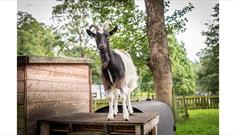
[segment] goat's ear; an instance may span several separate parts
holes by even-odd
[[[118,27],[119,26],[115,26],[115,28],[109,32],[110,37],[111,36],[117,31]]]
[[[91,31],[87,29],[86,30],[87,34],[92,37],[95,37],[97,35]]]

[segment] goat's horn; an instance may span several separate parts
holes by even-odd
[[[109,27],[111,27],[111,25],[112,24],[111,21],[108,20],[104,22],[104,24],[103,24],[103,30],[108,30]],[[110,26],[108,27],[108,26]]]
[[[96,30],[96,31],[100,31],[100,28],[97,26],[99,25],[93,24],[92,25],[91,24],[89,28],[90,30],[93,26]]]

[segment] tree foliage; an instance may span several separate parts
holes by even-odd
[[[208,30],[207,31],[203,31],[201,35],[206,36],[205,44],[207,45],[206,48],[202,49],[200,53],[199,52],[200,59],[200,63],[198,73],[198,80],[197,78],[198,89],[201,91],[207,91],[212,93],[210,94],[219,94],[217,93],[219,90],[219,4],[216,4],[214,8],[213,6],[214,12],[215,13],[211,15],[213,18],[212,22],[204,24],[208,27]]]
[[[17,55],[29,55],[48,56],[54,56],[56,53],[56,49],[54,48],[58,47],[63,44],[59,39],[57,35],[52,32],[52,29],[39,22],[29,14],[27,12],[23,12],[19,11],[17,14]]]
[[[100,1],[84,0],[59,0],[61,2],[53,8],[53,21],[54,19],[53,29],[38,21],[31,15],[25,12],[18,12],[17,17],[17,55],[24,55],[55,56],[87,57],[95,60],[91,67],[93,72],[93,83],[101,83],[100,57],[93,40],[88,37],[85,30],[93,23],[100,24],[107,20],[111,20],[113,24],[112,26],[118,25],[119,29],[118,31],[110,40],[112,48],[116,48],[123,49],[130,53],[136,66],[141,79],[140,85],[142,90],[153,91],[154,89],[152,74],[147,65],[147,61],[149,58],[149,52],[146,28],[146,14],[135,5],[134,1],[130,0],[120,0],[114,1],[104,0]],[[181,9],[175,11],[170,15],[165,17],[165,22],[168,36],[168,40],[173,77],[174,88],[177,94],[181,94],[183,89],[188,94],[193,93],[195,85],[194,84],[194,76],[191,71],[192,65],[190,61],[186,58],[186,51],[184,48],[183,43],[179,43],[175,38],[175,34],[181,32],[185,31],[185,26],[187,22],[185,15],[193,9],[193,5],[189,3],[190,4]],[[167,13],[170,6],[170,1],[165,1],[164,6],[164,12]]]
[[[124,49],[131,54],[132,57],[139,73],[141,73],[142,86],[146,86],[146,89],[152,89],[153,91],[152,74],[147,65],[147,61],[149,57],[149,52],[147,36],[146,29],[146,14],[136,6],[133,0],[116,0],[118,1],[102,0],[95,1],[89,0],[59,0],[61,3],[53,7],[53,20],[56,22],[55,29],[61,36],[65,44],[63,52],[66,56],[74,56],[79,57],[83,56],[92,58],[96,62],[92,65],[93,71],[93,83],[100,83],[100,62],[97,49],[96,50],[95,44],[88,36],[85,31],[91,23],[101,24],[107,20],[111,20],[113,24],[112,26],[118,25],[119,30],[114,36],[110,38],[110,42],[112,48]],[[189,4],[182,9],[174,11],[172,15],[165,17],[166,26],[168,35],[174,35],[175,33],[184,32],[187,20],[184,16],[194,8],[192,4]],[[165,3],[165,12],[167,12],[170,4],[167,0]],[[171,62],[175,64],[171,66],[177,66],[175,62]],[[181,64],[179,61],[177,64]],[[147,86],[149,83],[149,87]]]
[[[196,82],[194,69],[193,68],[193,64],[187,57],[186,48],[185,50],[184,43],[179,43],[174,35],[168,35],[168,42],[170,54],[171,64],[173,76],[173,87],[175,91],[176,95],[189,94],[193,94],[195,91],[196,84],[194,83]]]

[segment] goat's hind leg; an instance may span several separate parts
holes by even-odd
[[[123,116],[124,120],[128,121],[129,119],[129,115],[126,104],[127,103],[126,100],[127,102],[128,89],[127,88],[123,88],[121,91],[122,104],[123,112]]]
[[[129,89],[128,88],[129,92],[128,90],[127,100],[128,110],[130,115],[134,115],[133,108],[132,107],[130,95],[133,90],[137,88],[138,84],[137,86],[137,81],[136,80],[132,80],[128,85]]]
[[[130,93],[127,95],[127,102],[129,114],[132,116],[134,115],[133,109],[131,104]]]

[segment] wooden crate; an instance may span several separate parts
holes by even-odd
[[[92,112],[91,107],[92,103],[91,98],[91,73],[90,66],[91,60],[83,58],[66,58],[52,57],[54,58],[46,57],[40,57],[18,56],[17,59],[17,135],[29,135],[36,134],[36,123],[37,119],[46,117],[64,115],[81,112]]]
[[[109,121],[107,119],[107,113],[80,113],[69,115],[42,119],[38,121],[38,129],[40,133],[40,135],[56,135],[60,134],[67,135],[157,135],[157,126],[159,122],[159,117],[158,113],[152,113],[148,112],[150,113],[135,113],[134,116],[130,116],[130,120],[129,121],[125,121],[120,113],[113,120]]]

